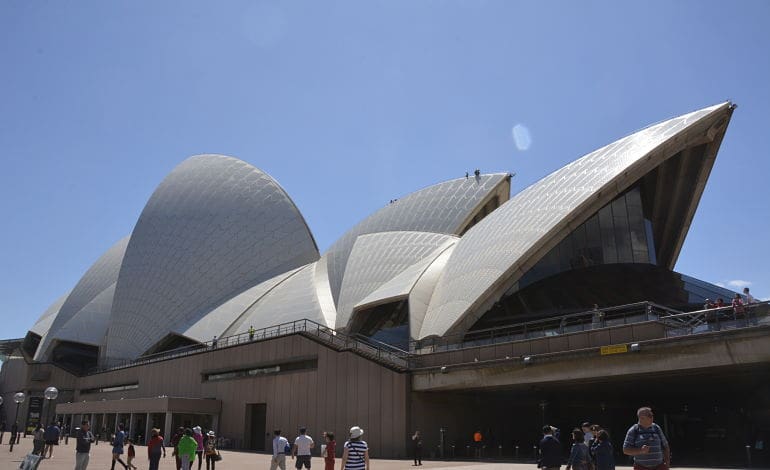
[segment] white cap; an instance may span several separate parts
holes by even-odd
[[[351,427],[349,432],[351,438],[357,438],[364,434],[364,430],[357,426]]]

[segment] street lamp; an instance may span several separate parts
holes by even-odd
[[[9,451],[12,452],[15,443],[19,440],[18,427],[18,419],[19,405],[25,401],[26,395],[22,392],[17,392],[14,396],[14,401],[16,404],[16,412],[13,426],[17,427],[16,428],[16,434],[11,436],[10,449]]]
[[[44,390],[44,396],[48,403],[47,407],[48,409],[46,416],[50,421],[50,402],[58,397],[59,392],[57,388],[52,386],[50,386]],[[44,426],[47,424],[43,421],[42,425]]]

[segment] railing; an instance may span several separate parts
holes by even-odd
[[[679,323],[666,329],[666,337],[677,337],[703,333],[728,330],[766,324],[770,324],[770,301],[761,302],[743,305],[743,312],[738,312],[731,306],[713,308],[678,314],[663,318],[660,320],[675,320]]]
[[[87,375],[168,360],[223,348],[295,334],[302,334],[319,340],[342,350],[349,350],[404,370],[409,369],[411,360],[418,355],[449,351],[560,335],[651,321],[659,322],[666,326],[665,337],[677,337],[708,332],[747,327],[763,324],[770,324],[770,300],[743,306],[746,313],[737,316],[731,307],[683,313],[651,302],[643,302],[571,314],[558,317],[531,321],[490,329],[470,331],[461,335],[453,335],[410,342],[410,351],[360,335],[349,335],[307,319],[284,323],[188,346],[144,356],[134,360],[125,360],[89,370]]]
[[[648,321],[657,321],[665,318],[673,326],[682,322],[677,317],[681,312],[650,302],[640,302],[631,304],[588,311],[556,317],[547,318],[482,330],[469,331],[463,334],[449,335],[439,338],[431,338],[410,342],[410,350],[418,354],[448,351],[488,345],[547,337]]]
[[[113,362],[107,365],[89,370],[86,375],[148,364],[182,357],[223,348],[295,334],[301,334],[315,338],[343,350],[351,350],[380,361],[388,363],[399,368],[407,368],[410,354],[395,347],[371,340],[365,342],[308,319],[304,319],[263,328],[226,337],[218,338],[205,342],[143,356],[134,360],[128,360]]]

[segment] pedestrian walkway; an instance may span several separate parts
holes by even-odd
[[[421,469],[428,470],[448,469],[455,470],[536,470],[534,463],[467,462],[459,461],[424,461]],[[270,468],[270,455],[233,451],[221,451],[224,460],[217,463],[217,470],[265,470]],[[71,470],[74,466],[74,439],[70,439],[69,445],[60,445],[55,448],[53,458],[43,460],[38,468],[40,470]],[[17,470],[23,457],[32,450],[32,437],[21,440],[11,453],[7,444],[0,445],[0,470]],[[111,465],[111,447],[103,443],[97,446],[92,444],[89,470],[107,470]],[[371,470],[407,470],[412,468],[412,460],[397,460],[371,459]],[[137,459],[133,463],[141,470],[146,470],[148,466],[146,447],[136,446]],[[169,449],[166,458],[160,461],[160,470],[175,470],[174,460]],[[313,468],[323,468],[322,460],[318,457],[313,457]],[[287,458],[287,470],[293,469],[293,462]],[[340,463],[338,458],[334,468],[339,468]],[[619,466],[618,470],[632,468]],[[192,468],[197,470],[197,461]],[[687,470],[700,470],[695,467]],[[205,469],[205,461],[202,468]]]

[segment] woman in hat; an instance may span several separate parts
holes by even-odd
[[[213,430],[209,430],[207,434],[205,444],[206,466],[206,470],[215,470],[216,461],[218,460],[218,451],[216,445],[216,436]]]
[[[147,444],[149,462],[149,470],[158,470],[161,452],[164,458],[166,455],[165,447],[163,441],[163,437],[159,435],[160,430],[154,427],[151,431],[151,437]]]
[[[204,447],[204,437],[202,434],[202,429],[199,425],[192,428],[193,433],[193,437],[197,444],[196,457],[198,460],[198,470],[201,470],[202,463],[203,459]]]
[[[349,434],[350,439],[344,444],[344,448],[341,466],[341,470],[370,470],[369,461],[368,446],[366,442],[360,439],[365,431],[356,425],[350,429]]]

